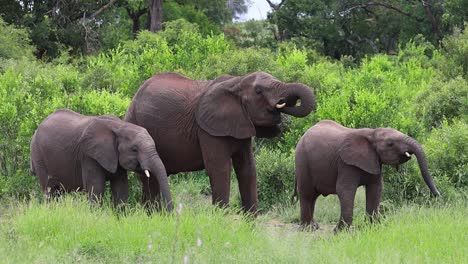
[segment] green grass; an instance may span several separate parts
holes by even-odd
[[[468,211],[465,201],[452,205],[434,205],[427,207],[408,205],[388,212],[380,224],[369,226],[363,216],[363,192],[358,193],[355,226],[351,231],[335,235],[331,231],[338,215],[336,202],[333,196],[319,199],[317,203],[317,219],[323,228],[316,232],[302,231],[297,224],[298,205],[275,208],[255,219],[238,214],[235,209],[216,209],[202,193],[197,196],[196,187],[189,185],[182,187],[180,183],[172,187],[177,190],[176,199],[181,194],[184,205],[180,213],[148,215],[142,208],[130,208],[125,216],[117,214],[107,206],[100,208],[90,207],[83,196],[74,195],[49,204],[35,201],[27,202],[4,202],[0,208],[0,263],[43,263],[50,262],[69,263],[73,262],[98,263],[182,263],[185,257],[191,263],[391,263],[468,263],[468,218]],[[190,194],[194,195],[194,203],[187,202]],[[198,238],[202,245],[196,246]]]

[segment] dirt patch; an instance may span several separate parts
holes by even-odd
[[[269,229],[275,232],[280,233],[287,232],[285,233],[298,232],[306,232],[310,234],[315,237],[320,238],[334,234],[333,229],[335,225],[329,224],[318,224],[320,225],[319,229],[315,230],[311,230],[311,228],[303,228],[300,224],[296,223],[286,223],[276,219],[270,219],[263,224]]]

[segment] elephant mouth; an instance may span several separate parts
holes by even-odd
[[[281,128],[279,124],[274,124],[276,125],[266,126],[255,126],[256,132],[256,137],[263,138],[272,138],[278,136],[281,132]]]
[[[406,162],[411,159],[411,155],[414,154],[408,151],[407,151],[403,152],[403,153],[399,155],[399,163],[401,164]]]

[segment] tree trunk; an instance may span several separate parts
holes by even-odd
[[[152,32],[156,32],[161,30],[162,28],[163,17],[162,6],[162,0],[149,0],[149,15],[150,13],[149,20],[149,30]]]
[[[132,28],[132,32],[134,37],[136,37],[136,36],[140,29],[139,16],[137,17],[138,16],[135,16],[131,17],[133,25]]]
[[[439,37],[440,34],[438,24],[435,17],[432,12],[431,7],[431,3],[430,5],[429,0],[422,0],[421,2],[426,12],[427,17],[431,24],[432,29],[432,33]]]
[[[146,13],[147,12],[147,8],[141,9],[135,12],[131,10],[127,7],[126,9],[127,13],[131,19],[132,21],[132,33],[135,38],[140,30],[140,17]]]

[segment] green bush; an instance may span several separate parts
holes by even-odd
[[[30,45],[30,40],[28,36],[28,32],[24,29],[19,28],[9,25],[0,17],[0,62],[5,59],[19,59],[25,57],[29,59],[33,59],[33,46]],[[2,68],[0,65],[0,70]]]
[[[446,82],[437,81],[430,86],[430,88],[426,90],[420,95],[415,98],[416,113],[416,117],[422,121],[426,129],[429,130],[433,127],[439,127],[445,119],[449,121],[454,118],[460,118],[463,120],[468,121],[468,83],[461,77],[459,76]]]
[[[424,144],[425,149],[429,163],[429,169],[435,177],[446,177],[457,187],[468,188],[468,123],[464,120],[455,120],[450,126],[447,121],[443,122],[441,127],[436,129],[432,130],[430,135]]]
[[[199,65],[198,73],[193,77],[203,79],[214,79],[223,74],[229,74],[238,76],[257,71],[271,72],[277,69],[278,65],[275,60],[275,55],[269,50],[263,49],[247,48],[249,49],[237,50],[231,50],[221,53],[210,54],[204,63]]]
[[[442,42],[442,52],[447,59],[448,64],[445,71],[449,76],[455,76],[459,74],[463,75],[466,79],[468,76],[468,31],[466,30],[455,29],[453,35],[445,38]],[[465,21],[465,29],[468,25],[468,22]]]
[[[274,204],[287,202],[293,193],[294,189],[294,163],[293,156],[288,153],[284,153],[278,150],[271,150],[263,147],[256,156],[257,180],[257,184],[259,204],[259,208],[265,210],[269,208]]]

